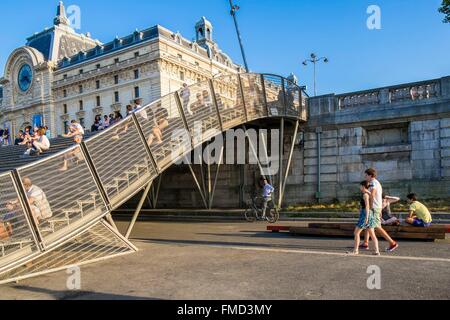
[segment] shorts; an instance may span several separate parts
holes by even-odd
[[[422,228],[430,227],[432,223],[431,222],[429,223],[424,222],[423,220],[418,218],[414,218],[413,223],[412,225],[416,227],[424,227]]]
[[[369,222],[370,226],[370,228],[381,228],[381,221],[382,209],[373,209],[371,210],[372,216],[371,222]]]

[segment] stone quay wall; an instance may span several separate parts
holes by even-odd
[[[359,182],[363,180],[365,170],[370,167],[376,168],[386,193],[404,198],[408,192],[415,192],[423,199],[433,199],[450,198],[450,76],[444,78],[339,95],[333,94],[310,98],[308,102],[309,118],[307,124],[302,126],[294,151],[292,165],[290,169],[283,206],[304,203],[343,201],[353,199],[358,196]],[[248,197],[247,192],[256,185],[259,177],[258,167],[248,165],[244,167],[228,165],[222,166],[214,198],[214,208],[238,208]],[[202,200],[188,168],[184,166],[175,166],[163,175],[158,202],[158,208],[202,208]],[[288,143],[292,137],[292,127],[288,127],[286,131],[285,146],[285,166],[289,147]],[[197,165],[197,177],[201,176]]]

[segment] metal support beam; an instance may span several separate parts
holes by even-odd
[[[267,142],[264,135],[262,134],[260,134],[261,132],[260,130],[259,134],[259,138],[262,140],[263,149],[266,163],[268,163],[269,159],[267,146]],[[259,128],[261,129],[261,127]]]
[[[175,92],[174,94],[177,107],[178,107],[179,112],[184,124],[186,130],[189,136],[190,137],[192,150],[194,150],[194,138],[191,132],[190,132],[188,123],[185,115],[181,101],[179,94],[179,92]]]
[[[244,109],[246,122],[250,121],[249,120],[249,116],[246,104],[244,97],[244,93],[242,81],[240,74],[237,75],[238,80],[238,84],[242,99],[243,107]]]
[[[280,209],[282,201],[282,197],[283,179],[283,171],[284,141],[284,128],[285,122],[284,118],[281,118],[280,123],[280,128],[279,155],[279,190],[278,195],[279,193],[278,206]]]
[[[265,174],[264,176],[264,171],[260,161],[258,155],[252,142],[250,138],[247,133],[247,131],[245,125],[243,125],[243,129],[247,138],[248,142],[249,140],[249,145],[254,155],[257,160],[257,163],[259,167],[261,176],[264,178],[266,178]]]
[[[202,185],[203,194],[205,197],[205,199],[206,203],[205,208],[208,209],[208,204],[207,206],[208,200],[206,197],[207,197],[207,193],[205,181],[204,167],[203,164],[202,154],[199,154],[199,160],[200,166],[199,164],[200,170],[200,174]]]
[[[109,223],[112,228],[118,231],[118,229],[112,217],[112,214],[110,213],[105,216],[106,221]]]
[[[211,209],[211,204],[210,206],[211,200],[212,185],[211,182],[211,166],[209,162],[207,164],[207,178],[208,196],[208,200],[207,198],[208,204],[208,208]]]
[[[291,166],[292,162],[293,155],[295,147],[295,143],[298,132],[299,126],[299,120],[297,120],[295,124],[294,134],[293,137],[289,154],[287,166],[286,168],[284,180],[281,192],[281,202],[279,202],[279,207],[281,207],[285,192],[286,184]]]
[[[160,189],[162,181],[163,174],[162,172],[158,178],[157,177],[158,181],[157,186],[155,192],[154,186],[155,188],[155,184],[153,182],[152,191],[152,202],[151,200],[152,208],[155,209],[156,209],[158,200],[159,199]]]
[[[208,205],[204,194],[203,193],[202,189],[194,171],[192,165],[188,160],[186,157],[186,163],[187,163],[191,173],[193,177],[200,194],[202,198],[205,208],[208,209]]]
[[[136,116],[134,112],[132,114],[132,118],[135,125],[137,129],[138,133],[147,153],[148,154],[152,164],[152,166],[156,173],[159,174],[160,172],[160,168],[159,168],[155,159],[148,144],[142,129]]]
[[[125,238],[128,239],[129,239],[130,236],[136,222],[141,210],[145,200],[152,186],[153,182],[152,180],[151,182],[149,182],[144,192],[143,196],[142,196],[134,214],[131,221],[126,233]]]
[[[265,86],[265,79],[263,74],[261,74],[260,77],[262,85],[263,99],[265,105],[266,111],[267,118],[271,116],[271,112],[270,112],[267,100],[267,98]]]
[[[286,96],[285,79],[283,78],[281,78],[282,89],[283,93],[283,115],[287,116],[287,110],[288,108]]]
[[[219,107],[217,101],[217,99],[213,82],[214,81],[210,79],[209,81],[210,89],[212,94],[212,98],[217,115],[221,131],[222,133],[224,130],[223,123],[221,118],[220,113]]]
[[[209,209],[212,209],[212,206],[216,188],[218,180],[219,173],[220,171],[220,167],[222,163],[224,154],[224,146],[222,146],[218,164],[217,165],[217,169],[215,175],[214,183],[211,191],[209,197]]]
[[[110,202],[109,198],[101,180],[97,170],[91,158],[87,147],[84,141],[79,145],[79,147],[81,152],[82,152],[87,164],[89,170],[100,192],[100,195],[107,209],[110,211],[112,210],[112,206]]]
[[[39,251],[45,251],[45,245],[43,237],[41,233],[38,225],[32,213],[31,207],[27,199],[27,195],[24,187],[23,186],[21,177],[16,168],[11,173],[11,178],[18,196],[18,199],[23,209],[23,212],[28,225],[30,228],[33,238],[34,242],[37,244]]]

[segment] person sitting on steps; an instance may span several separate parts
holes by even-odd
[[[431,226],[432,222],[432,217],[427,207],[418,201],[417,200],[417,194],[412,193],[407,196],[407,201],[409,205],[409,215],[405,222],[415,227],[419,227],[426,228]]]
[[[167,118],[168,118],[168,113],[166,109],[162,108],[161,108],[156,111],[155,122],[156,122],[151,134],[150,135],[147,140],[148,146],[152,145],[156,138],[156,144],[162,144],[163,142],[163,132],[169,125]]]
[[[69,133],[65,135],[62,136],[67,137],[73,137],[74,139],[75,144],[80,145],[83,140],[84,133],[85,133],[83,128],[76,120],[72,120],[71,125],[69,129]],[[83,158],[80,147],[79,145],[78,147],[69,152],[64,155],[64,160],[63,167],[59,170],[62,171],[67,171],[68,169],[69,160],[76,159],[80,162]]]
[[[49,150],[50,148],[50,142],[48,138],[45,133],[45,129],[41,128],[39,129],[38,129],[36,133],[36,137],[31,139],[31,143],[32,147],[28,149],[25,153],[25,155],[39,155],[44,152]]]

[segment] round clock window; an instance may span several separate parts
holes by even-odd
[[[20,89],[21,90],[25,92],[26,91],[30,88],[31,84],[32,84],[33,74],[31,67],[28,64],[24,64],[19,71],[18,78],[18,85]]]

